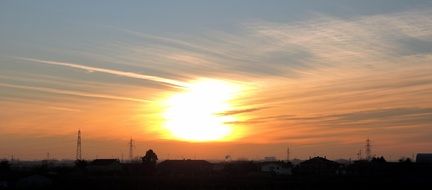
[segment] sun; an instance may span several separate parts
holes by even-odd
[[[227,140],[234,134],[233,127],[228,124],[229,123],[235,121],[235,117],[225,114],[228,110],[232,110],[234,106],[229,102],[235,97],[238,92],[238,88],[231,83],[219,80],[201,80],[190,84],[189,83],[184,91],[173,95],[166,100],[165,110],[163,114],[164,122],[164,126],[168,131],[172,137],[179,140],[204,142],[202,141],[220,141]]]

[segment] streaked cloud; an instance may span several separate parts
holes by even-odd
[[[46,107],[49,109],[50,109],[62,111],[73,112],[81,112],[81,111],[80,109],[76,109],[67,107],[51,106]]]
[[[232,110],[225,112],[219,114],[221,115],[233,115],[246,113],[253,112],[265,109],[264,107],[262,108],[252,108],[244,109]]]
[[[124,97],[111,95],[105,94],[98,94],[82,92],[66,90],[56,89],[41,87],[27,86],[11,84],[0,83],[0,86],[11,88],[15,88],[28,90],[32,90],[50,93],[61,94],[66,95],[77,96],[93,98],[98,98],[116,100],[130,101],[137,102],[149,102],[149,100],[140,99],[136,98]]]
[[[71,63],[54,61],[44,60],[29,58],[20,57],[19,59],[35,62],[40,63],[54,65],[63,66],[73,68],[81,69],[90,72],[98,72],[116,75],[126,77],[140,79],[149,80],[176,86],[182,87],[186,85],[186,83],[179,81],[155,76],[139,74],[138,73],[128,72],[110,69],[94,67],[77,64]]]

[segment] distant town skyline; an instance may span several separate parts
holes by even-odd
[[[130,138],[135,142],[134,156],[143,156],[146,150],[153,149],[161,159],[174,158],[224,159],[227,154],[234,158],[261,159],[269,155],[285,160],[288,146],[291,158],[307,159],[311,156],[325,156],[331,159],[356,159],[360,149],[364,149],[367,138],[371,139],[372,154],[394,160],[423,152],[432,152],[432,37],[432,2],[425,0],[404,1],[400,0],[328,0],[320,1],[302,0],[200,1],[196,0],[178,1],[45,1],[0,1],[0,158],[43,159],[49,154],[52,159],[75,159],[78,129],[82,131],[82,159],[129,157]]]

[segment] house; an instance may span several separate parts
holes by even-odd
[[[432,164],[432,153],[418,153],[416,157],[416,163],[421,163]]]
[[[88,171],[93,172],[118,172],[122,170],[122,167],[120,161],[117,159],[94,159],[87,167]]]
[[[260,166],[261,172],[270,173],[278,175],[292,175],[292,167],[290,163],[278,162],[264,162],[260,164]]]
[[[260,171],[259,166],[258,164],[252,161],[231,161],[233,162],[226,163],[223,170],[224,173],[236,175],[245,175],[253,173],[256,173]]]
[[[157,170],[159,174],[168,175],[176,175],[174,176],[181,175],[207,175],[211,173],[212,169],[212,165],[210,162],[203,160],[195,160],[185,159],[183,160],[167,160],[160,162],[157,166]]]
[[[315,157],[308,160],[302,162],[296,167],[295,172],[299,174],[312,175],[337,175],[341,164],[338,163],[327,159],[324,157]]]
[[[220,162],[218,163],[213,163],[212,166],[212,171],[215,172],[223,172],[226,163]]]
[[[122,168],[124,173],[130,175],[143,175],[152,174],[154,171],[155,170],[154,167],[149,166],[142,163],[122,163]]]

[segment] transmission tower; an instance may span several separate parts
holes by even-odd
[[[290,158],[290,150],[288,146],[287,148],[287,162],[289,162]]]
[[[132,162],[133,158],[133,150],[135,147],[135,143],[133,139],[131,137],[129,144],[129,158]]]
[[[367,160],[371,160],[371,142],[369,138],[366,140],[365,151],[365,152]]]
[[[82,131],[78,130],[77,144],[76,151],[76,160],[80,160],[82,159],[81,150],[81,132]]]

